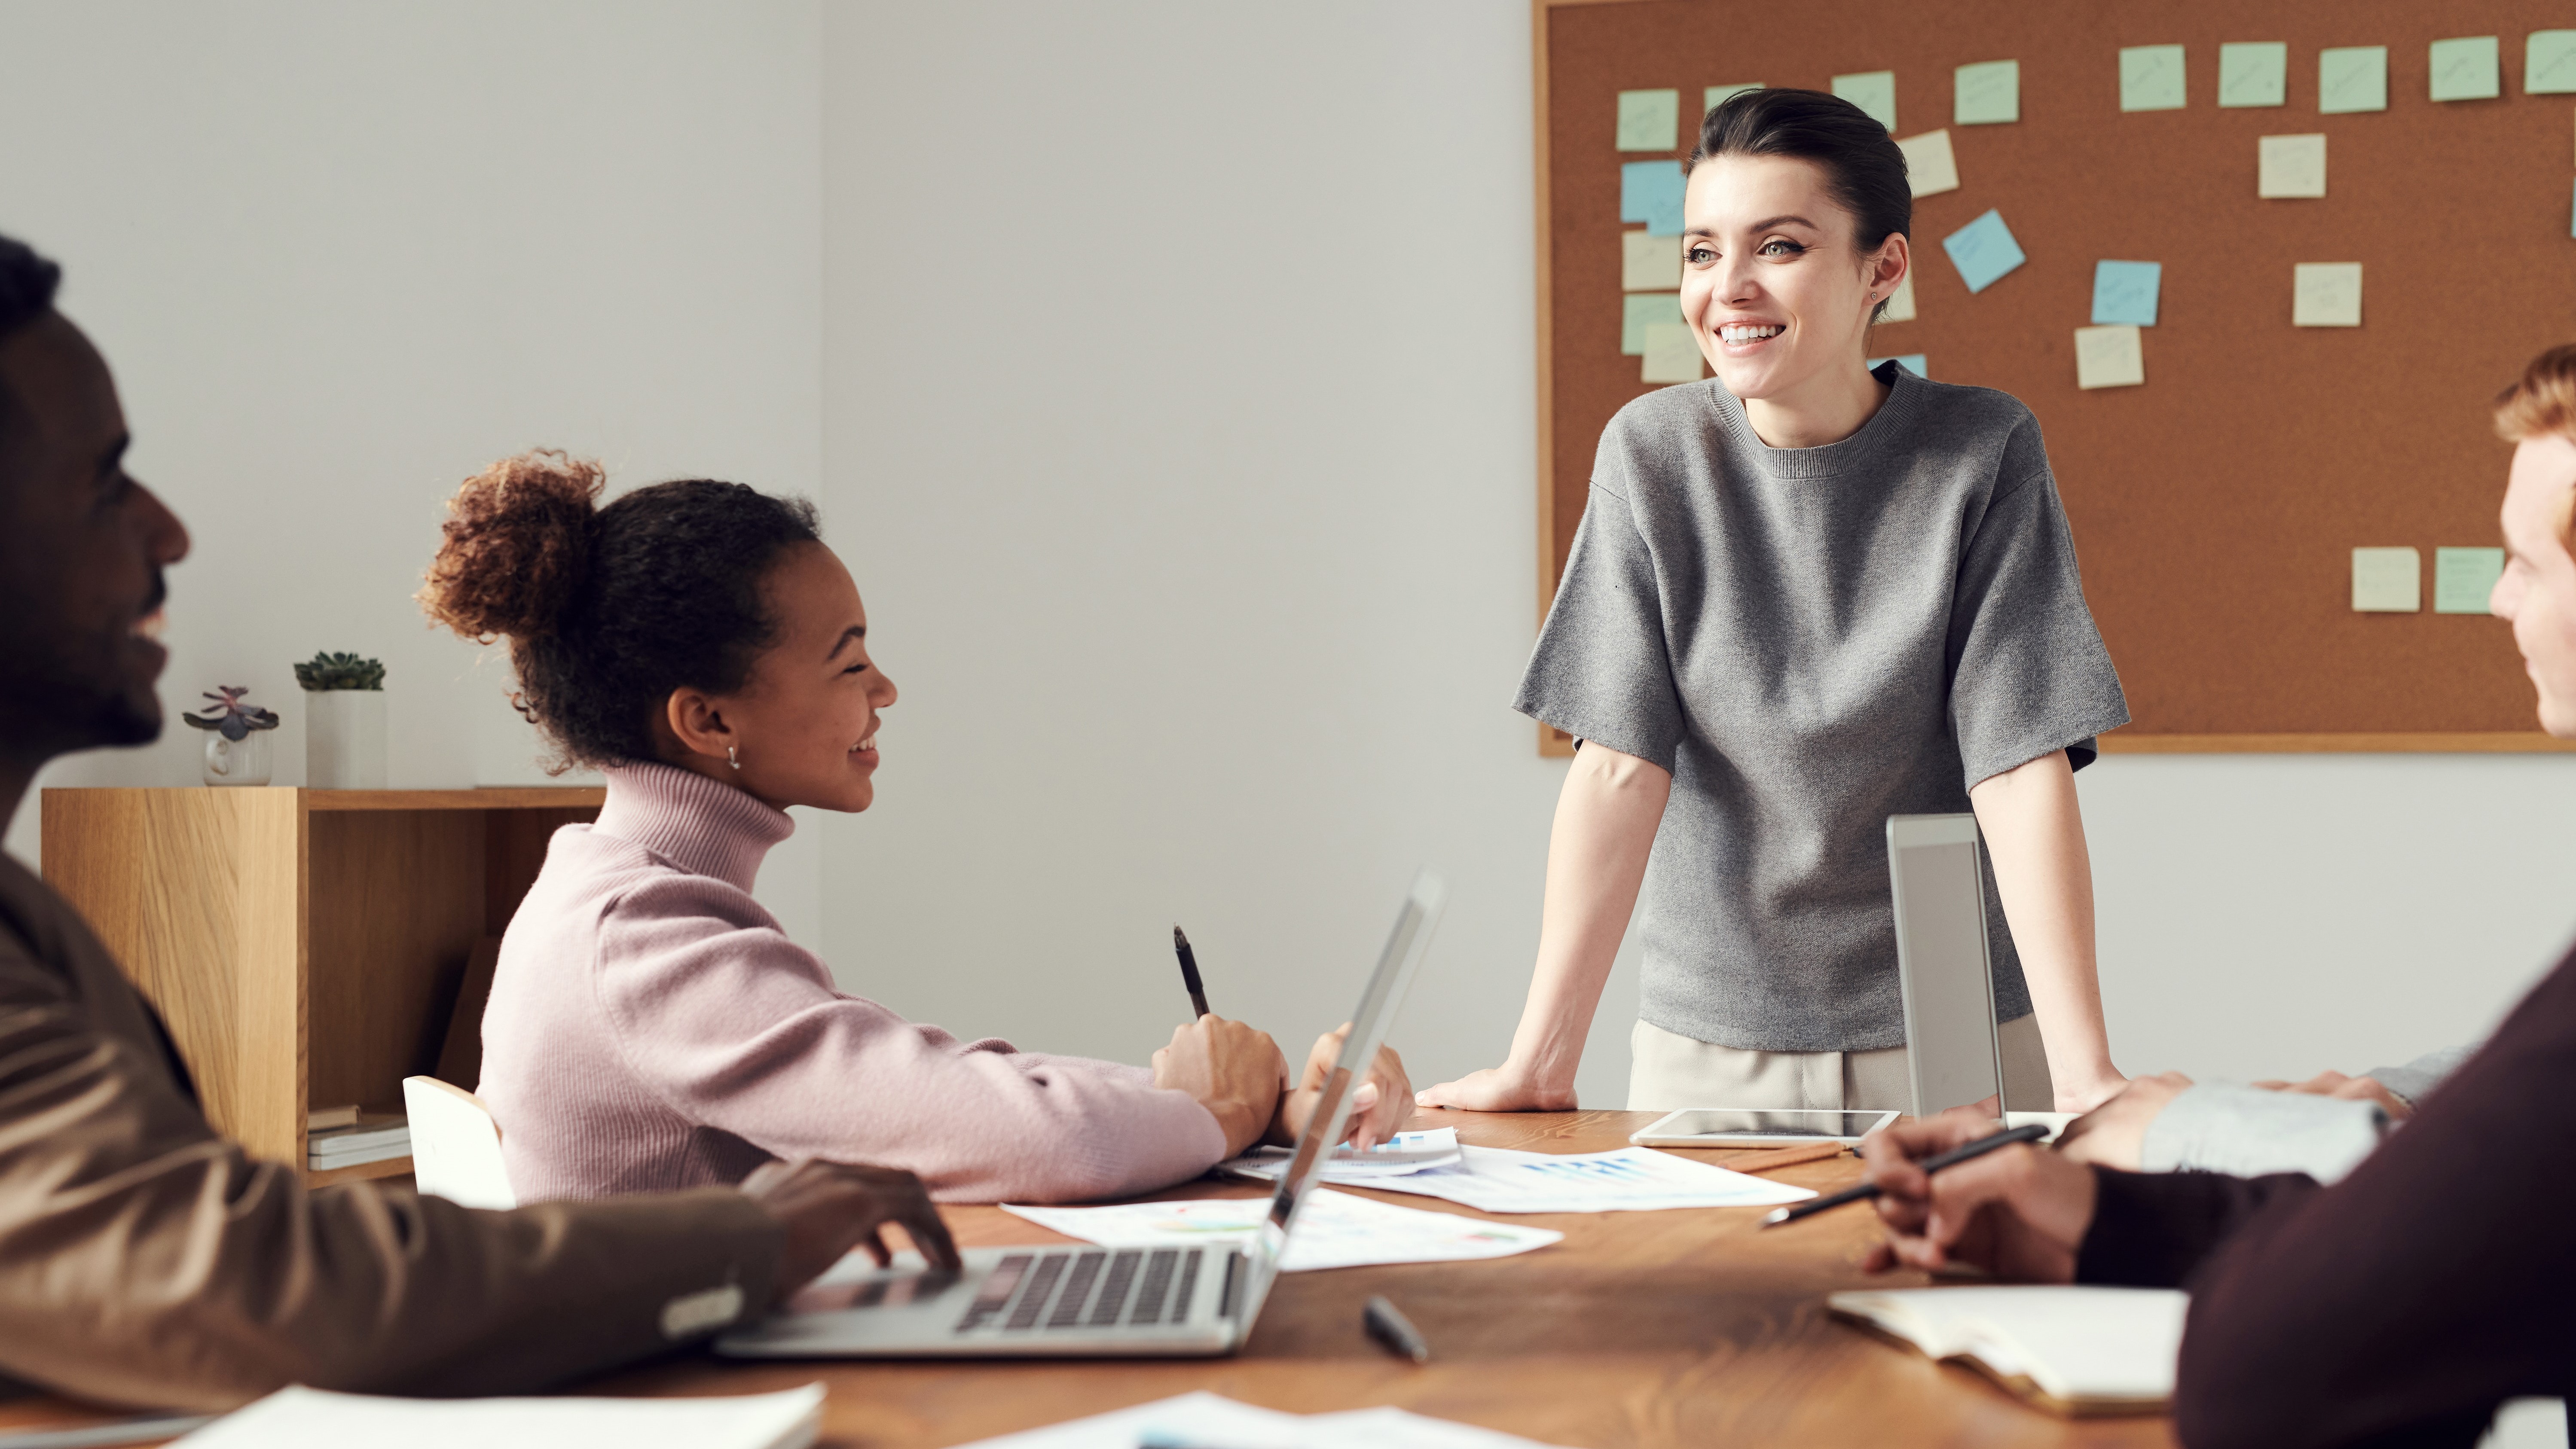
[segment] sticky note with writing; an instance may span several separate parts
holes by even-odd
[[[2438,102],[2495,98],[2500,95],[2499,39],[2495,35],[2449,39],[2432,42],[2429,49],[2430,72],[2429,79],[2430,99]]]
[[[2326,159],[2327,137],[2322,134],[2267,136],[2258,138],[2258,198],[2316,198],[2326,196]]]
[[[1703,357],[1691,328],[1684,324],[1658,323],[1646,327],[1640,380],[1651,383],[1697,382],[1703,375]]]
[[[2319,53],[2319,113],[2338,114],[2385,111],[2387,107],[2387,48],[2383,46],[2328,48]]]
[[[2361,325],[2362,263],[2295,264],[2294,269],[2294,325],[2304,327],[2357,327]]]
[[[2140,385],[2144,383],[2142,332],[2136,325],[2108,325],[2075,329],[2074,337],[2079,389],[2091,389]]]
[[[1920,197],[1956,190],[1960,184],[1954,153],[1948,131],[1944,129],[1897,141],[1906,161],[1912,196]]]
[[[2127,112],[2179,109],[2185,105],[2185,49],[2180,45],[2125,47],[2118,53],[2121,94],[2120,110]]]
[[[1624,151],[1674,151],[1677,147],[1679,94],[1676,89],[1621,91],[1617,98],[1616,150]]]
[[[2421,612],[2421,563],[2419,551],[2413,547],[2359,547],[2352,549],[2351,598],[2354,612]]]
[[[2524,90],[2526,94],[2555,94],[2576,93],[2576,30],[2533,31],[2527,38]]]
[[[2492,547],[2442,547],[2436,549],[2434,613],[2440,614],[2490,614],[2489,597],[2505,566],[2504,549]]]
[[[1981,291],[2027,261],[2025,255],[1997,210],[1990,209],[1943,240],[1944,247],[1972,294]]]
[[[2121,324],[2147,327],[2156,324],[2160,290],[2161,264],[2153,262],[2098,260],[2090,320],[2097,325]]]
[[[1646,328],[1657,325],[1685,325],[1676,293],[1634,293],[1623,296],[1622,355],[1643,356],[1645,349]]]
[[[1624,291],[1673,291],[1681,284],[1681,239],[1677,236],[1658,236],[1642,231],[1622,232],[1622,287]]]
[[[2013,123],[2018,121],[2018,63],[2016,59],[1960,65],[1954,69],[1954,125]]]
[[[2277,107],[2286,104],[2287,45],[2279,42],[2229,43],[2221,45],[2218,105],[2222,107]]]
[[[1679,161],[1625,162],[1621,168],[1621,221],[1646,223],[1650,232],[1659,235],[1680,235],[1685,182]]]
[[[1850,102],[1891,132],[1896,128],[1895,78],[1892,70],[1832,76],[1831,84],[1832,93]]]

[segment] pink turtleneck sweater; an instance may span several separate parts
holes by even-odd
[[[791,941],[750,893],[764,855],[793,831],[791,818],[735,788],[671,767],[644,763],[613,769],[597,824],[557,831],[541,873],[507,928],[484,1020],[481,1095],[498,1120],[509,1179],[523,1202],[735,1183],[769,1158],[816,1157],[910,1168],[944,1201],[1070,1201],[1139,1193],[1198,1175],[1225,1155],[1223,1131],[1187,1093],[1154,1088],[1144,1068],[1018,1051],[997,1038],[965,1043],[935,1027],[913,1025],[874,1001],[841,993],[823,962]]]

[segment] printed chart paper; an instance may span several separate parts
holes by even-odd
[[[1815,1192],[1642,1147],[1590,1154],[1558,1155],[1466,1146],[1459,1166],[1416,1173],[1371,1184],[1381,1190],[1439,1197],[1490,1213],[1539,1213],[1771,1206],[1815,1197]]]
[[[1533,1251],[1562,1240],[1562,1233],[1450,1214],[1411,1209],[1320,1188],[1307,1198],[1281,1264],[1282,1272],[1304,1272],[1356,1266],[1489,1259]],[[1271,1204],[1268,1197],[1138,1203],[1100,1207],[1045,1207],[1002,1204],[1005,1211],[1066,1235],[1112,1249],[1247,1245],[1254,1241]],[[1409,1177],[1372,1185],[1390,1189]]]
[[[961,1449],[1178,1449],[1182,1446],[1225,1446],[1229,1449],[1554,1449],[1549,1445],[1489,1429],[1387,1407],[1302,1416],[1243,1404],[1206,1391],[1197,1392],[1046,1427],[978,1441]]]

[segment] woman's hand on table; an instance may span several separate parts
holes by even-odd
[[[2316,1095],[2343,1100],[2358,1100],[2377,1103],[2392,1121],[2402,1121],[2412,1116],[2413,1106],[2372,1076],[2350,1077],[2338,1071],[2327,1070],[2303,1082],[2293,1083],[2282,1080],[2260,1080],[2249,1084],[2260,1089]]]
[[[2105,1059],[2096,1069],[2054,1082],[2055,1110],[2059,1112],[2090,1113],[2119,1095],[2129,1086],[2129,1080]]]
[[[2095,1212],[2096,1184],[2092,1169],[2052,1152],[2021,1143],[1998,1149],[1929,1175],[1916,1164],[1922,1159],[1993,1133],[1993,1119],[1962,1107],[1921,1122],[1889,1127],[1862,1140],[1866,1179],[1881,1189],[1875,1206],[1888,1237],[1863,1260],[1866,1271],[1882,1272],[1901,1267],[1931,1270],[1962,1262],[2010,1281],[2071,1283],[2077,1255]]]
[[[1392,1048],[1381,1046],[1366,1078],[1354,1086],[1351,1112],[1343,1140],[1363,1150],[1391,1139],[1413,1112],[1413,1090],[1399,1056]],[[1282,1145],[1292,1144],[1302,1135],[1345,1046],[1351,1026],[1347,1024],[1316,1039],[1298,1083],[1282,1097],[1269,1139]]]
[[[1502,1067],[1477,1070],[1455,1080],[1434,1085],[1415,1095],[1418,1106],[1493,1112],[1576,1110],[1578,1097],[1572,1082],[1542,1082],[1535,1072],[1508,1061]]]
[[[900,1225],[925,1259],[935,1268],[955,1272],[962,1264],[951,1235],[915,1174],[899,1169],[810,1159],[796,1162],[772,1161],[753,1171],[738,1188],[778,1220],[785,1232],[777,1293],[781,1300],[825,1271],[854,1248],[864,1248],[880,1267],[890,1264],[890,1253],[881,1233],[886,1224]]]
[[[2150,1125],[2175,1098],[2194,1084],[2182,1073],[2170,1072],[2135,1078],[2107,1102],[2066,1125],[2055,1143],[2062,1155],[2071,1160],[2129,1171],[2141,1170],[2144,1137]]]

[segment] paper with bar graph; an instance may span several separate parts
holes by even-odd
[[[1632,1147],[1602,1153],[1559,1155],[1465,1146],[1460,1164],[1369,1182],[1373,1189],[1439,1197],[1490,1213],[1535,1213],[1773,1206],[1816,1196],[1810,1190],[1720,1168],[1653,1149]]]

